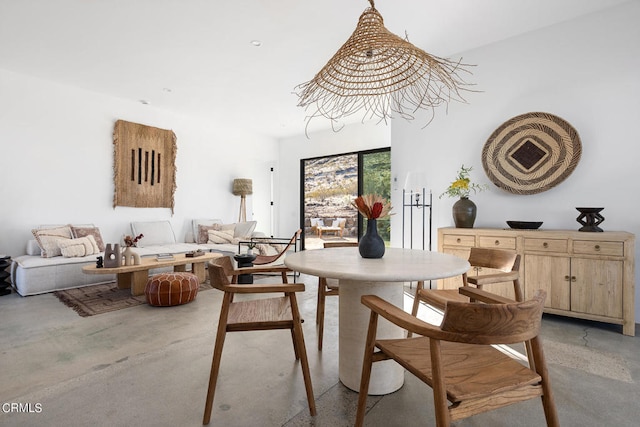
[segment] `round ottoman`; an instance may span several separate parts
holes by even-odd
[[[188,272],[173,272],[171,273],[163,273],[150,276],[145,287],[145,294],[148,304],[155,306],[174,306],[188,303],[194,300],[197,294],[199,286],[199,281],[196,275]]]

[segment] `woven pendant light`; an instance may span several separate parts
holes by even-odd
[[[459,76],[460,72],[471,73],[466,69],[468,65],[431,55],[390,32],[384,27],[383,18],[375,8],[374,1],[369,0],[371,7],[364,11],[353,34],[312,80],[296,87],[300,106],[312,110],[307,119],[307,125],[313,117],[323,116],[335,122],[364,109],[363,121],[374,118],[385,121],[395,113],[410,121],[419,109],[427,110],[430,114],[427,124],[433,119],[434,108],[453,100],[465,102],[460,93],[468,84]]]

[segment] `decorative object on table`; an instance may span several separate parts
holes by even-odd
[[[145,236],[142,233],[134,237],[128,235],[124,237],[125,248],[122,252],[123,261],[123,265],[127,266],[134,265],[140,265],[141,261],[140,255],[131,248],[137,247],[137,242]]]
[[[115,123],[113,136],[114,152],[114,179],[115,189],[113,207],[120,206],[143,207],[163,207],[170,208],[173,215],[174,205],[174,196],[176,188],[176,173],[175,162],[177,149],[175,132],[130,122],[119,120]]]
[[[251,241],[247,243],[247,250],[246,254],[249,255],[253,255],[253,249],[256,248],[257,244],[256,242],[252,241]]]
[[[503,124],[491,134],[484,146],[482,154],[483,167],[490,180],[498,187],[510,193],[527,195],[539,193],[554,187],[563,181],[573,172],[581,157],[581,142],[577,131],[563,119],[552,114],[540,112],[533,112],[514,117]]]
[[[367,195],[361,195],[354,200],[353,204],[363,216],[367,218],[367,228],[365,233],[360,240],[359,245],[359,249],[360,255],[364,258],[382,258],[385,252],[385,243],[378,233],[377,226],[377,219],[385,217],[389,215],[392,208],[391,204],[379,195],[371,194]]]
[[[239,178],[233,180],[232,193],[237,196],[241,196],[241,200],[239,214],[238,222],[246,222],[246,196],[252,194],[252,179]]]
[[[458,173],[456,180],[452,182],[448,188],[440,196],[441,199],[445,194],[451,197],[459,197],[459,200],[455,202],[452,208],[454,223],[457,228],[473,228],[477,212],[477,208],[474,202],[469,199],[469,195],[472,190],[475,193],[486,189],[486,185],[482,184],[471,183],[469,175],[473,168],[471,167],[465,168],[463,164]]]
[[[103,268],[104,266],[104,260],[103,256],[99,256],[97,257],[96,258],[96,268]]]
[[[7,270],[11,265],[11,257],[7,255],[1,254],[0,257],[0,296],[7,295],[11,293],[11,274]]]
[[[540,228],[540,227],[543,223],[544,222],[524,221],[506,221],[510,228],[515,229],[531,229],[531,230]]]
[[[597,227],[606,219],[599,213],[605,208],[585,207],[575,207],[580,213],[576,220],[583,226],[577,231],[588,232],[603,232],[603,228]]]
[[[313,104],[315,109],[307,118],[307,125],[313,117],[323,116],[334,122],[364,109],[363,120],[374,118],[384,121],[392,117],[392,112],[408,120],[413,119],[418,109],[426,110],[431,116],[427,124],[433,119],[436,107],[448,104],[450,100],[466,102],[461,95],[461,91],[469,91],[468,84],[461,78],[460,73],[470,73],[468,64],[434,56],[416,47],[407,40],[395,35],[385,28],[382,16],[375,7],[373,0],[368,0],[371,6],[363,11],[354,33],[312,80],[296,87],[300,107],[307,109]]]
[[[432,195],[430,190],[429,197],[427,201],[425,185],[426,181],[423,172],[408,172],[405,181],[403,192],[403,227],[402,232],[403,240],[402,247],[405,248],[406,235],[405,230],[405,225],[407,210],[409,215],[409,248],[413,249],[413,239],[414,235],[413,222],[413,208],[417,209],[419,213],[422,213],[421,231],[422,237],[422,249],[425,250],[425,235],[427,230],[425,225],[427,209],[429,214],[428,231],[428,250],[431,250],[432,244]]]
[[[171,260],[175,260],[175,258],[173,254],[169,253],[160,253],[156,255],[156,260],[161,261]],[[185,254],[185,257],[188,257],[188,254]]]
[[[122,264],[122,258],[119,244],[113,244],[108,243],[105,249],[104,268],[111,268],[120,267]]]
[[[205,252],[199,249],[197,250],[191,251],[186,253],[184,257],[191,258],[202,256],[206,253]]]
[[[256,258],[256,255],[247,253],[245,254],[238,254],[234,256],[235,261],[236,260],[238,268],[245,268],[254,266],[253,262]],[[253,274],[239,274],[237,277],[237,284],[253,284]]]

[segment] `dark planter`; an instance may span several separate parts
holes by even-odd
[[[454,222],[457,228],[473,228],[476,216],[477,208],[474,202],[473,202],[466,197],[461,197],[458,201],[454,203],[452,210]]]
[[[360,240],[359,245],[359,249],[360,255],[364,258],[382,258],[385,252],[385,245],[383,239],[379,236],[377,228],[377,219],[368,219],[367,224],[367,228],[365,233]]]

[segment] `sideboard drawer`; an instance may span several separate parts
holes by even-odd
[[[525,251],[559,252],[566,253],[568,250],[568,241],[564,239],[552,239],[530,238],[524,238],[524,247]]]
[[[601,255],[616,256],[624,256],[624,246],[623,242],[597,241],[591,241],[575,240],[573,243],[573,249],[574,253],[579,254]]]
[[[475,247],[475,236],[471,235],[445,235],[443,240],[444,246],[452,246],[471,247]]]
[[[499,236],[501,237],[493,236],[479,236],[479,247],[486,248],[512,249],[516,249],[516,237],[511,237]]]

